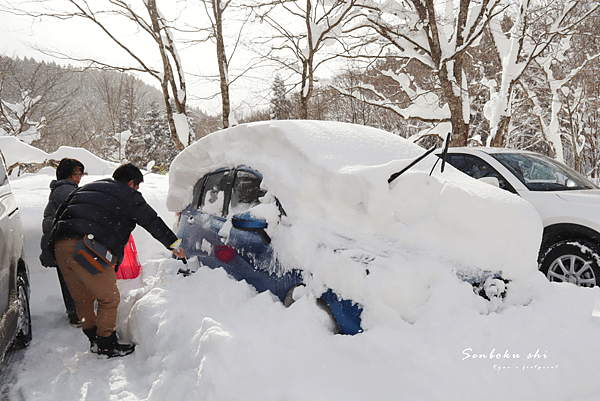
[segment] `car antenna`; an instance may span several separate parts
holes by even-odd
[[[446,162],[447,154],[448,149],[451,137],[451,133],[448,133],[446,139],[442,153],[441,158],[442,159],[441,172],[442,174],[444,171]],[[437,159],[432,168],[429,175],[431,176],[439,160],[440,159]]]

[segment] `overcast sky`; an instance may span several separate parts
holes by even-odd
[[[80,20],[32,19],[0,11],[0,53],[8,56],[21,57],[31,57],[37,60],[53,60],[61,64],[72,63],[66,60],[56,60],[35,48],[46,49],[83,58],[94,58],[120,65],[125,65],[131,62],[130,58],[113,44],[102,31],[89,21]],[[187,48],[180,44],[178,48],[186,73],[186,81],[188,88],[188,104],[198,107],[211,114],[217,114],[221,111],[220,100],[218,96],[210,100],[200,100],[199,97],[209,97],[219,92],[218,82],[210,83],[205,79],[200,79],[196,76],[218,75],[214,45],[206,44]],[[233,85],[231,96],[234,108],[246,110],[250,107],[267,107],[270,83],[266,78],[262,83],[254,80]],[[152,43],[137,41],[135,32],[124,32],[131,43],[136,43],[132,47],[147,54],[155,55],[156,51]],[[158,83],[154,78],[141,76],[142,79],[158,88]],[[262,87],[266,89],[261,98],[253,92]],[[160,66],[159,59],[155,57],[156,65]],[[203,10],[195,10],[198,16]]]

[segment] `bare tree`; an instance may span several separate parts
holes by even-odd
[[[552,6],[561,7],[554,13],[547,4],[540,8],[533,9],[531,0],[520,0],[518,12],[516,13],[512,27],[507,32],[502,28],[500,19],[494,19],[490,26],[492,35],[501,65],[501,71],[498,89],[493,91],[488,107],[491,131],[487,141],[487,145],[502,147],[505,143],[511,116],[511,101],[517,83],[521,82],[526,71],[534,62],[539,62],[549,79],[555,110],[552,114],[554,121],[548,125],[542,124],[547,127],[547,138],[555,147],[554,151],[562,161],[562,147],[560,143],[560,137],[556,138],[556,117],[559,95],[558,90],[573,77],[580,68],[576,68],[566,74],[566,81],[555,81],[548,60],[555,64],[564,52],[569,41],[576,31],[576,27],[600,8],[600,4],[597,3],[587,10],[575,15],[577,8],[585,2],[578,0],[567,0],[563,2],[554,2]]]
[[[107,137],[104,153],[107,159],[118,162],[123,162],[125,158],[125,149],[128,139],[135,135],[140,136],[139,128],[146,102],[153,98],[148,95],[146,86],[129,74],[121,74],[111,71],[97,71],[92,78],[93,86],[100,100],[96,107],[101,109],[101,113],[93,113],[102,117]]]
[[[77,86],[72,84],[76,73],[74,70],[60,68],[52,64],[24,61],[17,63],[7,58],[0,58],[0,97],[0,125],[6,134],[16,136],[28,143],[39,140],[44,137],[58,125],[62,124],[73,94],[77,90]]]
[[[366,15],[367,23],[394,48],[397,55],[406,60],[406,64],[417,62],[430,71],[435,80],[435,86],[439,88],[441,96],[439,98],[432,89],[420,87],[410,74],[403,72],[397,73],[391,72],[387,75],[397,82],[411,100],[408,106],[396,110],[407,117],[416,117],[426,121],[450,121],[453,134],[451,145],[456,146],[465,146],[468,140],[470,111],[467,80],[465,74],[465,66],[468,58],[467,51],[478,42],[485,28],[500,9],[500,0],[458,0],[446,2],[446,9],[442,11],[435,0],[379,1],[377,12],[370,12]]]
[[[534,114],[538,118],[542,136],[552,147],[553,156],[560,161],[564,162],[561,128],[559,118],[559,114],[562,110],[563,104],[567,100],[570,90],[568,85],[587,65],[600,57],[600,53],[588,58],[580,65],[574,68],[563,68],[561,72],[562,77],[556,77],[554,68],[560,61],[563,57],[563,51],[544,57],[538,57],[538,61],[543,71],[549,87],[550,102],[549,113],[543,111],[548,108],[541,103],[538,97],[531,91],[527,91],[534,106]],[[579,162],[578,158],[583,148],[583,144],[579,144],[579,137],[578,133],[573,131],[576,122],[571,119],[571,134],[569,139],[574,150],[575,163]],[[572,95],[581,100],[582,94],[580,90],[575,89]],[[544,118],[545,114],[549,114],[547,124]],[[527,87],[526,83],[522,82],[522,87]],[[570,107],[567,103],[567,112]]]
[[[243,13],[242,17],[229,17],[225,15],[234,7],[239,14],[243,8],[234,5],[232,0],[200,0],[204,7],[205,13],[210,21],[209,27],[196,29],[206,37],[200,39],[200,42],[211,41],[215,43],[219,78],[220,91],[222,110],[222,120],[223,128],[229,127],[232,123],[230,92],[231,85],[235,79],[230,79],[230,61],[237,49],[240,43],[245,25],[248,19],[246,13]],[[229,27],[236,25],[237,32],[231,41],[232,42],[229,49],[230,53],[228,57],[228,49],[226,42],[225,21],[227,21]],[[239,73],[238,77],[243,76],[245,72],[251,67],[248,65]]]
[[[305,119],[309,117],[309,104],[314,88],[316,78],[315,73],[318,68],[326,62],[340,55],[333,53],[325,53],[324,47],[337,43],[344,27],[358,15],[358,0],[308,0],[298,1],[284,0],[261,5],[253,9],[258,21],[265,24],[272,29],[273,35],[255,40],[255,44],[263,45],[261,57],[275,62],[280,67],[300,76],[300,98],[301,118]]]
[[[223,34],[223,16],[226,9],[230,3],[230,1],[217,0],[211,0],[212,9],[214,18],[212,22],[216,42],[217,54],[217,60],[219,69],[223,114],[222,112],[223,126],[226,129],[229,125],[230,101],[229,96],[229,78],[228,63]]]
[[[122,0],[97,0],[90,2],[83,0],[63,0],[59,2],[46,0],[35,0],[31,2],[47,7],[44,12],[23,10],[21,5],[14,6],[13,12],[24,14],[37,18],[52,17],[63,20],[75,18],[82,18],[92,23],[103,32],[114,44],[128,55],[134,65],[115,65],[101,60],[77,58],[69,55],[67,59],[86,62],[92,67],[111,69],[119,71],[141,72],[150,75],[160,83],[173,142],[178,150],[183,150],[189,142],[190,132],[186,115],[186,104],[187,94],[185,78],[180,58],[175,45],[172,27],[160,11],[155,0],[144,0],[133,4]],[[127,43],[127,39],[115,29],[111,27],[110,21],[129,26],[150,38],[158,52],[152,57],[145,56],[132,45]],[[162,65],[162,70],[157,70],[153,66],[157,56]],[[53,56],[65,58],[64,54],[46,51]],[[49,9],[54,5],[64,5],[58,9]],[[141,15],[140,10],[145,10],[147,17]]]

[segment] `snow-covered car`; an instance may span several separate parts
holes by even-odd
[[[541,217],[544,227],[539,257],[539,269],[550,281],[574,283],[579,286],[590,287],[600,284],[600,189],[592,181],[565,165],[549,157],[531,152],[511,149],[469,147],[449,149],[446,159],[448,163],[471,177],[485,181],[522,197],[533,205]]]
[[[441,174],[438,166],[429,174],[437,158],[432,154],[403,174],[397,175],[423,153],[423,149],[394,134],[368,127],[342,123],[315,121],[272,121],[240,125],[210,134],[187,148],[176,157],[170,168],[167,208],[179,214],[177,233],[191,265],[222,268],[237,280],[244,280],[260,292],[269,291],[287,306],[305,295],[323,304],[342,334],[354,334],[378,321],[390,318],[389,309],[397,311],[391,315],[414,321],[415,311],[438,289],[455,286],[479,299],[491,308],[506,293],[505,303],[511,296],[505,285],[518,287],[531,272],[537,272],[536,260],[541,222],[528,203],[501,190],[472,180],[452,168]],[[514,226],[523,224],[527,229],[515,233]],[[472,284],[481,295],[495,302],[474,295]]]
[[[25,261],[23,229],[17,205],[10,186],[2,154],[0,151],[0,361],[2,361],[9,348],[22,348],[28,345],[32,337],[29,303],[29,297],[30,293],[28,269]]]

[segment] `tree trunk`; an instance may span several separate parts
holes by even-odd
[[[166,47],[163,40],[163,30],[162,25],[159,21],[159,15],[155,0],[147,0],[147,6],[152,24],[152,28],[159,48],[163,64],[164,74],[161,80],[161,86],[166,109],[167,113],[167,117],[171,133],[172,139],[177,150],[181,151],[185,149],[185,145],[181,142],[177,129],[173,115],[173,109],[171,105],[171,98],[169,90],[170,85],[174,97],[173,101],[177,109],[178,114],[186,115],[185,83],[181,81],[181,90],[184,94],[183,99],[179,98],[179,91],[175,79],[169,56],[166,52]],[[168,43],[167,46],[173,46],[173,43]],[[172,53],[175,50],[171,48]]]
[[[223,14],[221,7],[221,0],[212,0],[212,4],[215,20],[215,33],[217,49],[217,54],[220,79],[220,84],[222,103],[222,114],[223,128],[228,128],[229,126],[230,105],[229,88],[228,66],[224,43],[222,21]]]
[[[170,131],[172,139],[177,150],[181,151],[185,149],[184,145],[179,138],[176,128],[175,119],[174,121],[173,112],[170,100],[169,92],[167,87],[168,85],[166,81],[162,81],[162,87],[163,97],[166,109],[166,113]]]
[[[504,147],[505,144],[511,117],[507,115],[501,115],[495,135],[490,143],[491,147]]]
[[[304,61],[303,64],[302,81],[300,97],[301,97],[301,119],[308,119],[309,115],[308,111],[310,99],[312,95],[313,88],[313,84],[311,62],[310,58]]]
[[[455,91],[454,85],[462,86],[462,69],[460,63],[455,63],[454,68],[455,72],[454,74],[460,75],[460,78],[455,76],[454,81],[448,77],[447,68],[445,65],[440,69],[439,77],[444,97],[450,109],[450,119],[452,127],[452,134],[450,146],[454,147],[467,146],[469,131],[469,123],[464,120],[464,106],[462,97],[463,95],[461,90]]]

